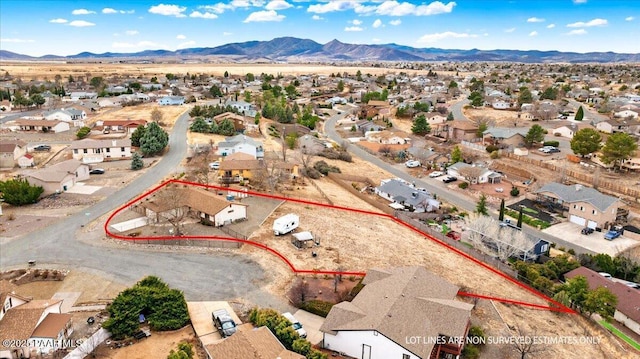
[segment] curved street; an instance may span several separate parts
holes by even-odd
[[[101,235],[96,239],[82,231],[82,226],[86,225],[150,189],[168,176],[180,172],[180,164],[187,152],[186,134],[188,127],[189,116],[186,112],[177,120],[169,139],[169,150],[156,165],[118,191],[96,204],[42,229],[11,241],[3,245],[0,254],[0,266],[2,270],[24,267],[29,260],[36,260],[39,266],[78,270],[98,274],[125,285],[131,285],[147,275],[157,275],[172,287],[183,291],[187,300],[229,299],[242,297],[258,305],[288,309],[287,304],[259,288],[254,284],[268,281],[263,268],[256,263],[243,257],[240,261],[237,255],[224,253],[206,254],[196,252],[158,251],[125,247],[106,246],[100,243],[103,236],[101,222],[98,231]]]

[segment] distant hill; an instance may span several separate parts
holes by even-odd
[[[595,52],[583,53],[554,51],[490,50],[454,50],[434,48],[417,48],[395,44],[370,45],[366,44],[349,44],[334,40],[323,45],[311,40],[292,37],[283,37],[265,41],[253,41],[238,43],[230,43],[215,47],[188,48],[175,51],[161,50],[149,50],[133,53],[114,53],[110,52],[99,54],[84,52],[67,57],[52,55],[33,57],[0,49],[0,60],[31,60],[74,59],[155,58],[170,57],[188,59],[209,56],[232,56],[237,60],[249,61],[254,60],[267,60],[283,62],[316,61],[343,61],[347,62],[366,61],[406,61],[410,62],[429,61],[496,61],[533,63],[556,62],[581,63],[592,62],[598,63],[613,62],[640,62],[640,54],[625,54],[610,52]]]

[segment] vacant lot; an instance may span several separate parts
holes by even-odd
[[[112,348],[104,343],[97,348],[94,353],[96,358],[124,359],[166,358],[172,349],[176,351],[178,343],[185,342],[190,342],[197,349],[195,344],[197,340],[193,331],[192,327],[189,325],[179,330],[170,332],[153,332],[150,337],[140,340],[134,340],[132,345],[128,345],[121,348]],[[197,359],[201,357],[195,349],[193,358]]]

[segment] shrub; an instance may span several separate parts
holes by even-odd
[[[544,143],[543,141],[543,146],[549,146],[558,147],[559,145],[559,141],[545,141]]]
[[[499,150],[499,147],[494,145],[487,145],[489,146],[485,146],[487,147],[485,148],[488,153],[491,153],[495,151]]]
[[[311,300],[302,304],[301,309],[305,310],[312,313],[326,318],[326,317],[334,304],[325,301],[317,300]]]
[[[490,153],[490,158],[493,159],[498,159],[500,156],[498,151],[494,151]]]
[[[77,131],[76,136],[78,139],[82,139],[88,136],[91,131],[90,127],[84,126]]]
[[[459,188],[464,189],[468,188],[469,184],[466,182],[461,182],[458,186]]]
[[[329,172],[340,173],[341,173],[340,169],[336,166],[332,166],[323,161],[319,161],[314,164],[313,168],[324,175],[328,175]]]
[[[511,190],[510,191],[510,195],[514,197],[517,197],[520,193],[519,189],[518,188],[518,187],[513,186]]]

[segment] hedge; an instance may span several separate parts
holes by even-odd
[[[544,143],[543,141],[543,146],[549,146],[558,147],[559,145],[559,141],[545,141]]]
[[[307,311],[312,313],[326,318],[326,317],[334,304],[329,302],[318,300],[311,300],[303,303],[300,308]]]

